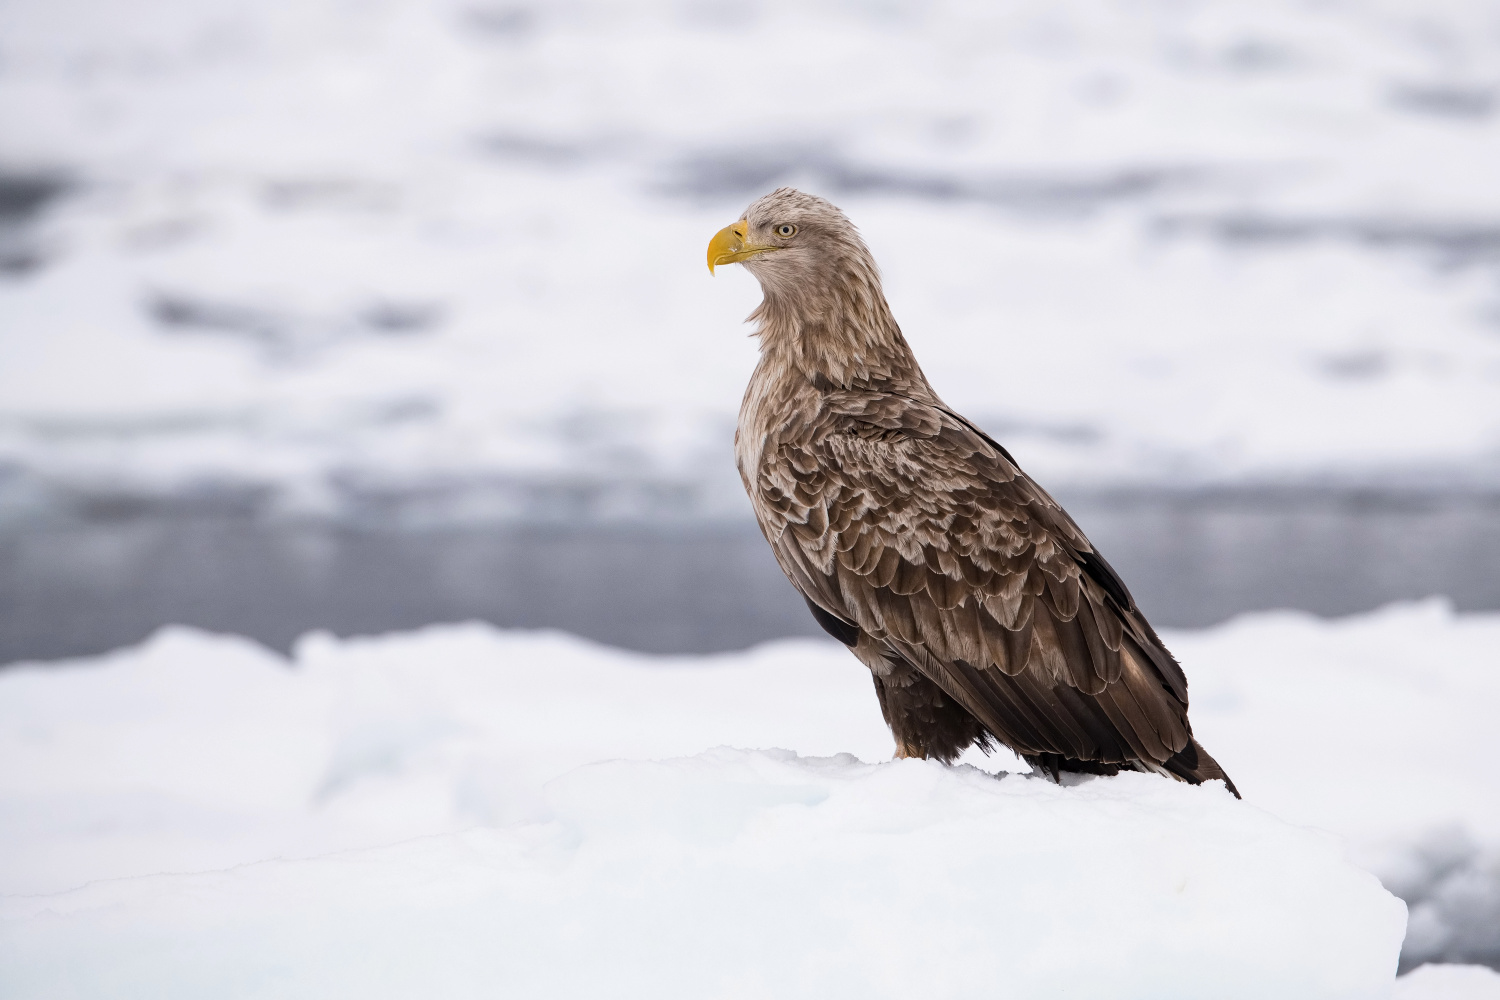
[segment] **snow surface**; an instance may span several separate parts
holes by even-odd
[[[1500,974],[1486,967],[1455,965],[1426,965],[1399,978],[1392,1000],[1500,1000]]]
[[[373,997],[953,998],[978,996],[1156,998],[1387,997],[1405,922],[1404,906],[1346,860],[1333,840],[1237,802],[1220,787],[1190,787],[1139,774],[1072,788],[915,760],[866,765],[849,756],[805,759],[789,752],[721,750],[661,762],[605,762],[571,772],[547,786],[550,822],[501,830],[476,830],[311,861],[273,861],[219,873],[110,881],[51,898],[14,898],[0,904],[7,997],[56,997],[61,985],[77,996]]]
[[[315,954],[385,953],[394,935],[417,935],[411,966],[379,961],[357,975],[400,982],[498,936],[524,889],[540,928],[572,911],[571,941],[620,927],[626,938],[600,943],[627,982],[659,952],[630,950],[645,927],[705,943],[711,914],[735,929],[703,947],[730,965],[754,953],[813,958],[789,945],[765,900],[712,907],[704,885],[826,886],[885,936],[816,937],[834,969],[861,948],[890,952],[890,983],[908,983],[900,941],[927,942],[943,935],[911,917],[944,900],[977,906],[992,869],[1039,913],[1065,864],[1029,868],[995,844],[1087,854],[1080,839],[1112,831],[1140,846],[1108,857],[1132,878],[1145,879],[1159,926],[1195,926],[1233,897],[1243,904],[1207,937],[1163,938],[1116,910],[1125,882],[1090,877],[1086,890],[1150,970],[1191,941],[1224,970],[1243,968],[1251,945],[1264,976],[1310,975],[1313,942],[1325,951],[1320,989],[1289,996],[1371,995],[1358,976],[1377,968],[1387,984],[1402,930],[1394,908],[1337,858],[1344,852],[1413,906],[1403,961],[1496,961],[1500,945],[1500,781],[1489,766],[1493,708],[1500,693],[1500,615],[1457,615],[1437,600],[1331,622],[1291,613],[1248,616],[1212,630],[1167,634],[1192,679],[1194,730],[1244,790],[1246,803],[1143,775],[1057,788],[1035,780],[886,760],[892,749],[864,669],[835,644],[793,640],[714,657],[645,657],[566,637],[463,624],[363,640],[309,635],[287,660],[242,639],[169,628],[143,646],[88,660],[13,666],[0,673],[0,891],[7,894],[2,946],[26,957],[30,988],[58,982],[56,962],[88,955],[83,972],[191,994],[220,971],[265,971],[265,991],[334,974]],[[877,841],[896,853],[917,848],[933,884],[862,882],[857,862],[833,866],[835,843],[868,860]],[[1026,967],[1036,941],[1009,909],[984,917],[1007,968]],[[479,948],[453,967],[452,995],[465,996],[467,977],[524,976],[500,946]],[[620,873],[673,871],[671,859],[702,866],[704,883],[675,883],[693,903],[672,913],[651,878]],[[1049,926],[1053,946],[1092,955],[1088,915]],[[1318,913],[1348,933],[1333,943],[1282,913]],[[1173,880],[1187,871],[1204,880],[1190,920]],[[968,918],[943,927],[955,942],[985,937]],[[895,798],[905,825],[893,831],[871,819]],[[1085,957],[1070,966],[1082,992],[1100,968]],[[1013,757],[970,758],[980,768],[1025,771]],[[805,931],[833,910],[778,917]],[[578,913],[559,903],[570,891],[603,907]],[[153,980],[166,948],[183,978]],[[983,969],[953,966],[954,995]],[[681,982],[705,989],[711,971],[693,965]],[[624,895],[644,902],[635,919],[617,919]],[[954,832],[989,823],[996,827],[970,843]],[[257,967],[241,939],[277,958]],[[544,941],[524,950],[548,961],[557,953]],[[777,980],[763,994],[801,996]],[[204,927],[233,927],[234,937],[214,938]],[[815,864],[838,876],[811,882]]]
[[[786,180],[835,196],[861,225],[884,268],[897,313],[940,392],[1005,440],[1030,470],[1052,483],[1414,477],[1500,482],[1500,14],[1485,0],[1304,2],[1020,0],[1004,4],[665,0],[493,4],[483,0],[135,0],[15,0],[0,10],[0,175],[68,185],[33,218],[16,202],[0,215],[0,436],[4,505],[24,511],[66,492],[247,490],[275,510],[338,511],[371,491],[402,495],[439,482],[455,496],[430,517],[547,517],[536,484],[666,482],[691,490],[697,515],[743,514],[727,433],[754,355],[738,323],[758,297],[752,279],[734,269],[710,281],[701,248],[755,194]],[[660,516],[630,490],[599,517]]]

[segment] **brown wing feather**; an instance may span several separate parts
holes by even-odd
[[[1059,505],[1019,470],[1007,452],[959,417],[937,406],[892,393],[834,390],[820,395],[816,409],[787,424],[750,485],[758,516],[781,566],[813,605],[867,633],[893,656],[915,668],[1017,752],[1116,763],[1138,760],[1160,766],[1191,743],[1183,673],[1138,610],[1124,585]]]

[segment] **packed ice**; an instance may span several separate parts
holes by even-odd
[[[1500,679],[1492,667],[1500,620],[1426,602],[1330,623],[1295,614],[1254,615],[1212,630],[1167,635],[1193,680],[1195,731],[1238,782],[1246,800],[1144,774],[1051,785],[1004,753],[955,766],[895,760],[864,669],[835,644],[793,640],[717,657],[648,658],[561,635],[453,625],[365,640],[309,635],[288,660],[242,639],[170,628],[143,646],[84,661],[10,666],[0,676],[0,876],[6,996],[107,995],[107,983],[154,996],[325,996],[334,982],[368,997],[410,995],[424,978],[441,994],[716,996],[1055,995],[1062,984],[1082,996],[1387,996],[1409,921],[1403,964],[1493,961],[1499,884],[1500,785],[1487,765],[1486,722]]]
[[[547,3],[144,0],[124,7],[78,0],[20,0],[0,10],[0,164],[6,276],[0,286],[0,446],[6,504],[21,511],[77,494],[227,493],[276,511],[341,511],[368,494],[403,496],[437,480],[449,491],[440,517],[545,517],[544,484],[595,484],[599,518],[661,516],[630,484],[675,484],[695,516],[744,515],[728,461],[727,431],[754,354],[739,325],[758,293],[742,273],[710,280],[701,257],[706,238],[770,185],[792,181],[836,199],[862,227],[884,269],[895,310],[939,392],[998,435],[1046,482],[1500,481],[1500,344],[1497,313],[1500,28],[1490,3],[1073,3]]]
[[[570,772],[547,785],[548,822],[499,830],[472,830],[311,861],[269,861],[223,872],[107,881],[61,895],[4,902],[7,996],[52,997],[63,982],[77,995],[360,997],[836,997],[1195,997],[1375,997],[1388,995],[1405,920],[1404,906],[1343,857],[1333,840],[1238,803],[1219,787],[1189,787],[1138,774],[1073,788],[919,761],[865,764],[852,757],[799,757],[790,751],[717,750],[661,762],[603,762]]]
[[[1430,964],[1422,967],[1398,979],[1392,1000],[1494,1000],[1500,996],[1500,974],[1489,968],[1481,966],[1445,964]]]

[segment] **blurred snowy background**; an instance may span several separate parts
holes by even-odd
[[[890,752],[863,677],[842,652],[815,643],[669,661],[474,626],[343,645],[333,637],[481,618],[500,626],[549,627],[650,653],[712,653],[817,631],[756,532],[731,462],[732,421],[755,355],[742,323],[759,291],[738,268],[708,278],[702,248],[756,195],[785,182],[831,197],[859,224],[882,266],[895,313],[940,393],[998,437],[1075,513],[1159,625],[1214,629],[1170,635],[1193,680],[1199,732],[1255,801],[1288,820],[1332,830],[1413,909],[1405,959],[1500,963],[1500,792],[1483,738],[1494,701],[1496,616],[1500,587],[1500,4],[1483,0],[1012,0],[1002,3],[817,0],[430,0],[3,0],[0,4],[0,663],[105,653],[177,623],[244,635],[294,655],[174,630],[131,652],[4,671],[0,893],[52,892],[94,879],[297,857],[532,817],[551,774],[598,757],[692,753],[720,742],[879,758]],[[754,703],[735,671],[849,669],[798,710]],[[595,729],[565,746],[541,746],[530,729],[565,702]],[[1261,608],[1347,615],[1437,594],[1449,599],[1331,623],[1294,615],[1219,622]],[[544,661],[557,669],[530,688],[495,687],[494,673]],[[1310,732],[1330,733],[1313,769],[1300,757]],[[1269,679],[1255,669],[1278,644],[1288,652]]]
[[[740,323],[759,293],[737,268],[710,280],[701,260],[706,239],[762,191],[791,182],[834,198],[860,224],[884,269],[895,310],[939,392],[994,433],[1073,510],[1162,625],[1209,625],[1242,610],[1291,606],[1334,615],[1442,592],[1463,608],[1500,608],[1500,252],[1500,8],[1477,0],[1267,2],[643,2],[8,0],[0,11],[0,659],[104,651],[173,620],[246,633],[283,647],[311,626],[351,633],[482,616],[503,625],[556,626],[647,651],[711,651],[815,628],[764,552],[731,466],[730,428],[754,355]]]

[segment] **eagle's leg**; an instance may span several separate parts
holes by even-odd
[[[824,630],[847,646],[871,671],[882,713],[896,743],[896,758],[934,758],[949,764],[968,747],[976,743],[988,748],[995,740],[982,724],[883,642],[852,623],[829,613],[811,600],[804,597],[811,612]]]
[[[871,672],[882,712],[896,743],[896,758],[933,758],[950,764],[968,747],[977,742],[988,743],[990,738],[982,724],[949,697],[935,684],[904,662],[889,663],[884,674]]]
[[[909,745],[898,741],[893,759],[925,759],[927,755],[920,746]]]

